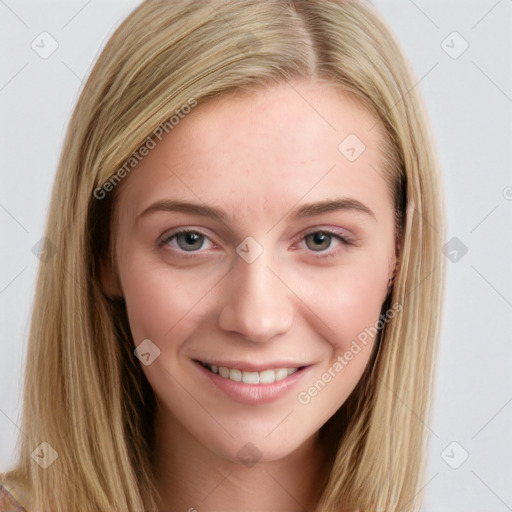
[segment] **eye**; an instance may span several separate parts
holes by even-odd
[[[164,235],[162,239],[158,241],[158,246],[161,247],[167,245],[178,252],[195,253],[202,253],[201,249],[210,249],[215,246],[208,236],[196,230],[186,229],[181,229]],[[336,256],[340,250],[329,250],[333,244],[333,240],[339,243],[333,246],[339,245],[346,246],[353,245],[353,241],[344,233],[339,232],[329,229],[317,229],[297,238],[294,243],[305,241],[306,248],[315,253],[318,253],[318,257]]]
[[[321,253],[327,253],[325,254],[320,254],[319,257],[338,255],[336,254],[340,251],[328,251],[335,241],[339,244],[347,246],[353,244],[353,242],[346,234],[328,229],[317,230],[307,233],[298,239],[297,241],[304,241],[307,248],[314,252]]]
[[[168,244],[173,248],[187,252],[197,252],[203,248],[210,249],[213,245],[207,236],[195,230],[181,230],[165,235],[163,239],[159,241],[159,247]],[[209,241],[210,246],[204,247],[206,242],[207,246]]]

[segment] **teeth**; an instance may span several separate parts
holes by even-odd
[[[275,371],[273,370],[266,370],[259,373],[259,382],[263,384],[272,383],[275,381]]]
[[[248,372],[244,371],[242,374],[242,380],[244,383],[251,384],[259,384],[259,373],[257,372]]]
[[[287,377],[288,375],[288,370],[285,368],[281,368],[277,370],[275,376],[275,380],[278,381],[283,379]]]
[[[267,384],[282,380],[299,370],[297,368],[288,368],[270,369],[259,372],[251,371],[242,371],[238,369],[233,369],[214,365],[210,365],[207,363],[201,363],[213,373],[218,374],[224,378],[249,384]]]
[[[232,380],[240,382],[242,379],[242,373],[240,370],[236,369],[229,369],[229,379]]]

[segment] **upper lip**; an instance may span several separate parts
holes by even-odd
[[[310,364],[287,360],[276,361],[265,363],[259,363],[237,360],[222,360],[224,361],[205,359],[196,359],[196,361],[210,365],[214,365],[218,367],[224,367],[234,369],[238,369],[242,371],[252,371],[257,372],[270,369],[289,368],[301,368],[309,365]]]

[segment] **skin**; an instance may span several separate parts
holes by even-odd
[[[103,283],[106,293],[124,297],[135,346],[149,338],[161,353],[144,371],[157,397],[155,474],[162,499],[161,510],[290,512],[314,509],[325,464],[325,448],[318,442],[318,431],[344,402],[362,375],[373,345],[371,339],[308,404],[299,403],[297,395],[314,384],[348,349],[359,333],[377,322],[395,264],[395,230],[391,192],[382,176],[384,161],[378,145],[382,134],[374,126],[377,120],[353,98],[325,83],[307,81],[279,85],[257,93],[226,95],[194,108],[123,181],[118,203],[119,221],[115,229],[116,269],[104,269]],[[193,359],[265,362],[288,359],[311,365],[296,386],[274,402],[256,405],[240,404],[215,387]],[[373,215],[354,209],[342,209],[295,220],[286,218],[290,211],[302,205],[341,197],[355,199],[372,211]],[[168,198],[220,207],[226,214],[226,221],[184,212],[158,211],[137,217],[151,205]],[[158,240],[179,226],[203,233],[191,254],[183,236],[157,246]],[[352,163],[337,148],[349,134],[356,134],[367,147]],[[251,264],[238,255],[236,247],[250,235],[264,250]],[[350,246],[332,236],[320,243],[307,233],[333,227],[353,242]],[[259,459],[251,468],[242,463],[237,452],[251,442]]]

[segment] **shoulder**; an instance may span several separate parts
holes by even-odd
[[[9,488],[10,487],[0,480],[0,512],[28,512],[20,503],[15,489]]]

